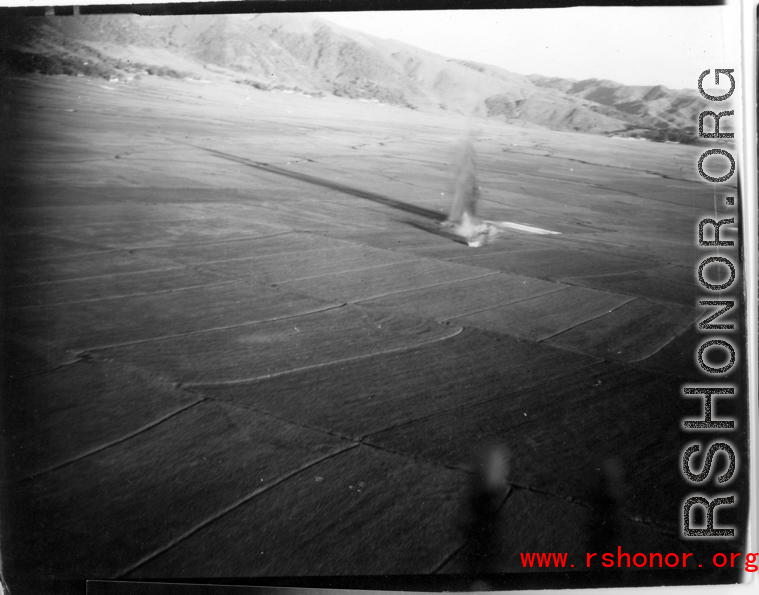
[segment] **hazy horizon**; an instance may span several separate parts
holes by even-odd
[[[644,86],[663,85],[672,89],[696,89],[698,77],[706,68],[741,68],[741,4],[729,0],[726,6],[605,6],[556,8],[330,12],[311,13],[335,24],[380,38],[401,41],[449,58],[487,63],[521,75],[540,75],[581,80],[591,78],[612,80],[625,85]],[[79,5],[95,4],[99,5],[122,4],[121,0],[83,0]],[[28,6],[33,4],[26,0],[0,0],[1,6]],[[51,5],[66,4],[54,1]]]
[[[449,58],[470,60],[495,65],[517,74],[582,79],[607,79],[627,85],[645,86],[662,85],[674,89],[696,89],[698,77],[706,68],[740,68],[740,35],[730,35],[730,31],[740,31],[740,6],[730,5],[703,7],[576,7],[552,9],[506,9],[492,10],[327,12],[314,14],[337,25],[379,37],[404,42]],[[714,27],[717,17],[721,26]]]

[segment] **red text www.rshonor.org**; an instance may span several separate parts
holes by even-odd
[[[590,568],[665,568],[702,567],[691,553],[636,553],[632,554],[624,552],[619,546],[616,553],[587,553],[584,564],[579,567]],[[568,553],[520,553],[522,566],[526,568],[568,568],[576,566],[568,560]],[[715,554],[712,559],[712,565],[719,568],[726,567],[734,568],[743,564],[746,572],[757,572],[759,568],[756,563],[759,553],[748,553],[744,556],[740,553],[731,552],[726,554],[720,553]]]

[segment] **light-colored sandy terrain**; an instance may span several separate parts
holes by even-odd
[[[696,565],[711,549],[677,540],[681,499],[688,489],[679,472],[680,420],[690,412],[678,391],[695,372],[697,221],[715,211],[715,196],[697,177],[697,148],[539,130],[480,120],[476,146],[483,218],[560,232],[542,236],[514,226],[491,244],[475,250],[439,228],[449,206],[449,155],[468,127],[467,121],[371,103],[264,92],[238,85],[146,78],[128,85],[64,76],[12,79],[17,161],[5,172],[5,233],[9,268],[7,296],[11,378],[7,412],[14,446],[9,460],[16,555],[8,569],[19,581],[94,578],[301,576],[454,573],[465,570],[464,511],[472,454],[481,444],[506,444],[512,452],[511,486],[499,512],[503,540],[493,558],[498,571],[520,572],[519,551],[567,551],[580,567],[594,520],[594,487],[600,462],[613,457],[623,472],[620,543],[629,551],[693,551]]]

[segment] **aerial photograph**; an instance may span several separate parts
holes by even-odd
[[[745,419],[745,361],[699,345],[742,344],[741,172],[718,184],[728,151],[739,159],[740,101],[711,101],[740,80],[740,53],[729,37],[733,6],[311,13],[108,13],[69,6],[3,14],[0,21],[2,355],[0,560],[8,593],[85,593],[85,580],[188,582],[363,589],[471,590],[739,583],[746,543],[748,429],[740,420],[730,432],[688,432],[683,419]],[[730,537],[695,539],[682,532],[689,527],[735,529]],[[704,385],[732,388],[704,402],[685,389]],[[734,325],[698,325],[729,297],[736,306],[715,321]],[[728,495],[731,505],[684,507],[685,500]],[[705,451],[718,438],[737,454],[737,468],[724,452]],[[702,264],[706,257],[736,262],[736,270]],[[699,231],[733,245],[699,244]],[[700,162],[708,148],[723,152]]]

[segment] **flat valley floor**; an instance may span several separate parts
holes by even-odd
[[[439,228],[449,208],[450,155],[467,130],[467,119],[362,102],[263,92],[239,85],[148,78],[126,85],[84,78],[31,76],[8,81],[14,134],[4,176],[5,293],[8,383],[4,414],[8,440],[5,572],[29,591],[60,590],[59,580],[91,578],[153,579],[162,578],[457,574],[467,570],[466,507],[473,453],[486,444],[504,444],[511,453],[509,488],[499,507],[496,571],[521,574],[520,552],[568,552],[568,572],[584,571],[604,463],[619,470],[620,544],[626,552],[691,552],[686,579],[720,580],[718,572],[695,566],[731,545],[679,540],[683,498],[694,490],[681,476],[682,418],[700,416],[700,402],[681,397],[682,384],[700,380],[694,360],[699,317],[697,223],[703,216],[730,216],[734,211],[697,175],[698,148],[479,122],[476,146],[483,218],[560,232],[542,235],[515,228],[485,247],[471,248]],[[718,522],[737,521],[728,510]]]

